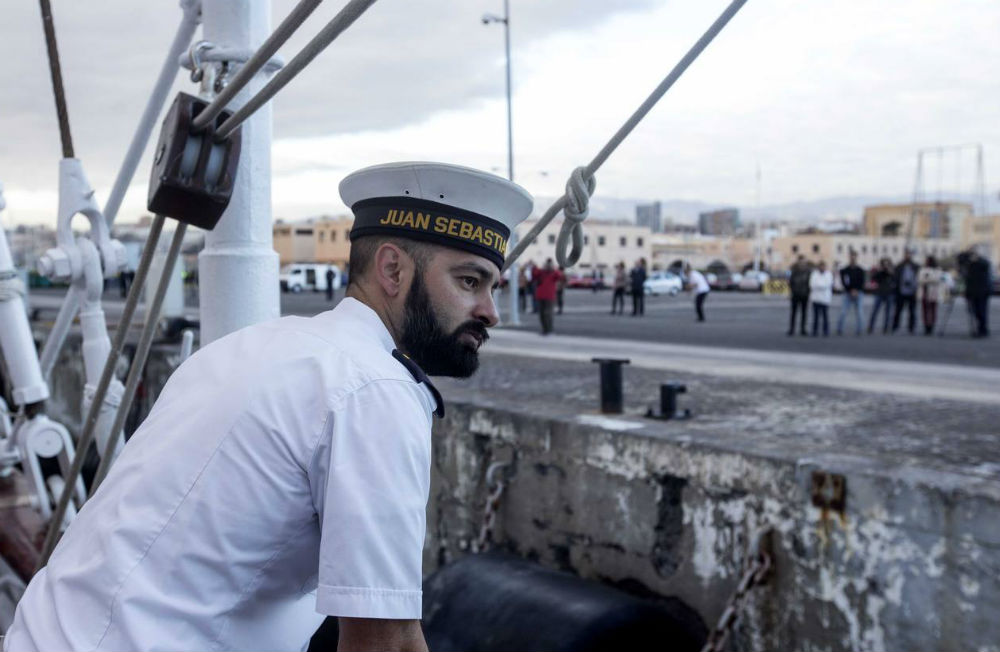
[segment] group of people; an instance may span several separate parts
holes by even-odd
[[[647,262],[645,258],[639,258],[633,268],[626,273],[624,262],[620,262],[615,266],[614,293],[612,299],[611,314],[624,314],[624,297],[627,287],[632,297],[632,316],[640,316],[644,314],[645,302],[645,283],[648,277],[647,271]],[[697,321],[701,322],[705,321],[704,310],[704,303],[710,290],[709,284],[706,277],[700,271],[692,269],[690,265],[685,265],[682,281],[687,289],[691,291],[695,298],[695,306]]]
[[[912,334],[917,330],[917,301],[919,300],[924,335],[934,334],[937,324],[939,306],[952,306],[954,297],[964,294],[971,320],[973,337],[989,336],[988,317],[988,302],[992,287],[990,263],[973,249],[960,256],[957,277],[939,265],[934,256],[928,256],[922,267],[914,261],[911,252],[906,251],[903,260],[895,266],[889,258],[883,258],[870,276],[858,265],[856,252],[851,251],[849,264],[839,269],[838,274],[843,293],[842,304],[836,327],[837,335],[843,335],[848,315],[853,313],[856,334],[861,335],[865,326],[863,299],[866,288],[872,287],[874,302],[866,330],[871,335],[880,321],[883,334],[894,333],[900,329],[904,310],[907,314],[907,331]],[[814,266],[801,255],[790,270],[791,313],[787,336],[796,334],[796,324],[801,335],[807,335],[807,305],[812,304],[812,335],[829,335],[829,307],[833,300],[834,275],[822,260]]]

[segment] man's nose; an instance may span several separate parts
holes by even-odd
[[[474,318],[483,323],[488,327],[495,327],[499,322],[499,316],[492,292],[487,292],[482,300],[477,304]]]

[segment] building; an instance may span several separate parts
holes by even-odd
[[[325,216],[294,223],[286,223],[280,220],[272,226],[273,249],[278,253],[281,265],[296,262],[333,263],[342,269],[346,268],[350,254],[350,245],[349,234],[353,224],[353,216],[334,217]]]
[[[913,223],[912,237],[919,238],[961,240],[963,232],[962,223],[973,216],[973,207],[971,203],[955,202],[921,202],[923,203],[889,204],[867,206],[864,210],[862,232],[869,237],[892,236],[906,237],[912,217]]]
[[[636,225],[649,228],[652,233],[660,233],[663,231],[662,212],[662,206],[661,202],[657,201],[649,204],[640,204],[636,206]]]
[[[740,225],[739,218],[739,210],[735,208],[729,208],[712,211],[699,213],[699,231],[702,235],[723,236],[730,236],[735,235]]]
[[[579,261],[570,271],[577,273],[587,274],[595,271],[604,272],[606,278],[617,263],[624,262],[629,268],[640,258],[646,258],[648,263],[652,257],[651,230],[647,227],[630,224],[596,220],[592,218],[583,222],[584,244],[583,251]],[[562,220],[557,218],[542,232],[533,244],[528,247],[519,259],[520,264],[533,263],[540,266],[548,258],[556,259],[555,247],[558,234],[562,225]],[[517,227],[518,237],[522,237],[536,224],[538,220],[528,220]]]
[[[315,223],[315,262],[336,264],[341,270],[346,268],[350,255],[350,232],[354,222],[354,218],[349,216],[342,216],[333,218],[325,217]]]
[[[664,269],[687,263],[697,269],[705,269],[711,266],[715,267],[721,264],[733,271],[740,271],[747,265],[752,264],[756,242],[755,238],[742,238],[732,237],[720,238],[697,235],[682,234],[657,234],[652,237],[652,266],[656,269]],[[766,266],[766,252],[763,258]]]
[[[858,264],[867,270],[875,266],[881,258],[888,257],[894,264],[902,260],[906,243],[905,236],[877,237],[864,235],[838,234],[815,232],[775,238],[771,244],[774,270],[787,270],[800,254],[813,264],[824,260],[830,268],[846,265],[852,250],[858,253]],[[958,242],[943,238],[915,239],[910,244],[915,260],[922,264],[927,255],[932,255],[940,259],[946,259],[959,253],[962,248]]]
[[[279,255],[280,264],[284,265],[293,262],[315,262],[315,247],[316,241],[315,228],[311,220],[297,223],[288,223],[278,220],[272,227],[272,234],[273,248]]]
[[[963,232],[962,237],[963,249],[975,248],[981,256],[989,258],[995,270],[1000,266],[1000,214],[996,215],[968,218],[963,224]]]

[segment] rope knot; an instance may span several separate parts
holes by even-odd
[[[585,167],[577,167],[572,172],[566,184],[566,190],[563,200],[563,211],[565,219],[557,239],[556,248],[556,257],[560,266],[570,267],[578,261],[582,253],[583,243],[582,224],[589,214],[589,200],[596,186],[596,179],[592,176],[585,176]],[[572,245],[568,253],[566,248]]]
[[[585,167],[577,167],[572,172],[566,184],[566,205],[564,209],[565,218],[570,222],[578,224],[583,222],[589,214],[589,200],[596,186],[596,179],[592,176],[584,178]]]

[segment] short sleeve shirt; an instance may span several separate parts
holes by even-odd
[[[364,304],[348,297],[333,310],[311,318],[288,317],[243,329],[204,347],[173,373],[146,420],[127,444],[101,488],[71,524],[47,565],[30,583],[7,634],[5,649],[181,650],[304,649],[325,615],[409,620],[421,618],[422,553],[430,469],[430,431],[436,396],[393,357],[394,343],[380,318]]]

